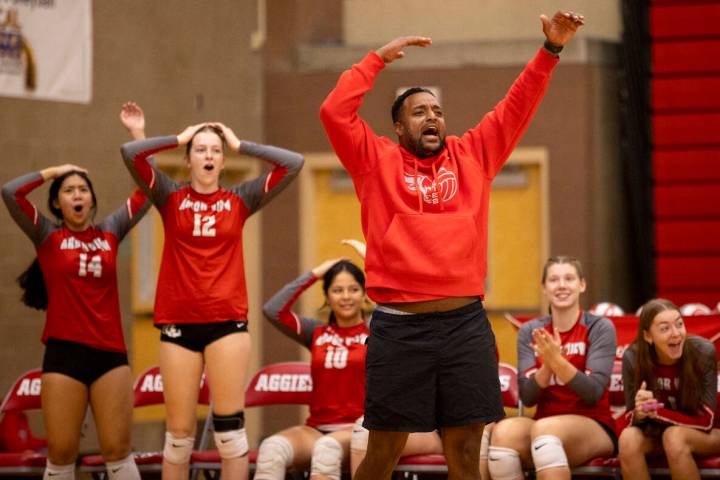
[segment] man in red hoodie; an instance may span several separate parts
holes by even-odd
[[[352,178],[361,206],[361,223],[367,243],[367,293],[379,305],[373,315],[366,362],[367,377],[364,427],[370,430],[366,456],[355,477],[360,480],[389,478],[410,432],[440,429],[450,479],[478,479],[479,449],[484,425],[504,416],[497,373],[494,337],[482,305],[486,272],[488,200],[491,183],[525,131],[544,94],[560,51],[584,22],[583,15],[559,11],[551,18],[541,16],[546,42],[512,85],[506,97],[473,128],[460,137],[446,135],[442,106],[429,90],[416,87],[400,94],[391,111],[398,143],[376,135],[357,113],[367,92],[372,89],[375,77],[388,64],[403,57],[405,46],[430,46],[430,38],[414,36],[396,38],[342,74],[336,86],[323,103],[319,114],[335,151]]]

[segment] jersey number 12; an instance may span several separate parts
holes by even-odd
[[[204,216],[196,213],[194,216],[194,223],[193,236],[198,237],[216,237],[216,230],[214,227],[216,220],[214,215]]]

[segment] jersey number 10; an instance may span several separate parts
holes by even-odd
[[[324,367],[327,369],[342,369],[347,366],[348,352],[347,348],[341,347],[337,347],[329,346],[327,349],[325,358]]]

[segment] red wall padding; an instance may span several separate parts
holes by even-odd
[[[652,116],[652,123],[654,144],[658,147],[671,146],[687,146],[717,144],[720,148],[720,112],[716,113],[688,114],[656,114]]]
[[[669,78],[654,78],[651,83],[652,104],[654,112],[659,112],[663,110],[704,110],[713,109],[720,110],[720,76],[713,77]]]
[[[689,0],[684,0],[673,5],[663,6],[659,3],[651,9],[650,18],[651,35],[655,38],[713,36],[720,36],[720,4],[716,3],[698,2],[694,4]]]
[[[672,255],[720,255],[720,219],[716,220],[694,221],[656,221],[656,251],[659,256]]]
[[[656,222],[661,220],[704,219],[720,218],[720,184],[714,185],[699,185],[655,186],[655,212]],[[720,277],[720,270],[717,275]]]
[[[720,257],[712,256],[704,257],[672,257],[658,258],[656,265],[657,271],[657,284],[658,290],[689,290],[693,289],[699,291],[716,290],[720,289]]]
[[[715,73],[720,72],[720,38],[711,40],[666,42],[657,42],[653,44],[652,59],[652,68],[654,75],[686,73]]]
[[[654,177],[656,184],[662,184],[692,182],[715,182],[720,183],[720,146],[716,149],[672,150],[654,150],[653,155],[653,165]]]
[[[711,308],[716,308],[716,306],[720,300],[720,289],[701,291],[694,290],[690,291],[664,290],[659,289],[656,293],[657,297],[669,299],[679,306],[688,303],[702,303]]]

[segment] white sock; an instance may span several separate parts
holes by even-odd
[[[47,460],[46,463],[46,468],[43,475],[43,480],[75,480],[75,465],[74,463],[66,465],[56,465]]]
[[[140,480],[141,478],[136,464],[133,455],[131,454],[122,460],[111,462],[106,462],[106,468],[109,480]]]

